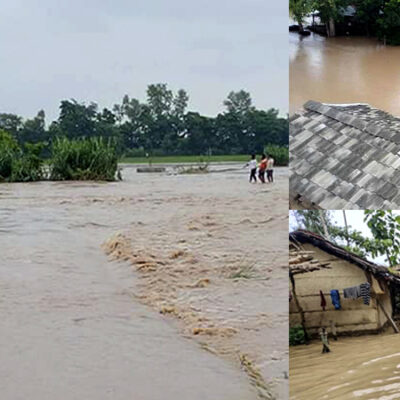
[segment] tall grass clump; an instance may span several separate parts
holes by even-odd
[[[289,162],[289,150],[287,146],[267,145],[264,150],[265,154],[266,154],[273,157],[275,161],[275,165],[280,166],[287,166]]]
[[[113,141],[104,139],[100,137],[95,137],[83,139],[71,140],[64,138],[57,138],[53,141],[52,148],[52,157],[50,161],[50,180],[87,180],[110,181],[115,180],[118,159],[116,145]]]
[[[0,130],[0,182],[26,182],[37,181],[43,179],[43,160],[39,157],[44,145],[41,144],[26,144],[21,148],[13,137],[5,131]]]

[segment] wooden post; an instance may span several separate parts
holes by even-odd
[[[390,316],[384,308],[383,306],[377,298],[376,300],[377,304],[381,309],[389,321],[393,328],[395,332],[395,333],[399,333],[399,330],[393,319]]]
[[[303,329],[304,333],[304,337],[307,344],[309,341],[309,336],[308,336],[305,324],[305,316],[304,311],[299,302],[296,292],[294,278],[292,274],[291,278],[292,284],[292,292],[294,300],[295,300],[296,306],[299,312],[301,321],[301,325]]]

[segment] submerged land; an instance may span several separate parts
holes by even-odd
[[[133,396],[146,400],[183,398],[241,400],[287,398],[288,353],[287,290],[287,169],[276,168],[276,182],[271,185],[249,185],[243,164],[212,165],[209,173],[198,175],[180,175],[168,168],[164,174],[138,174],[133,166],[123,166],[123,181],[110,183],[66,182],[6,183],[0,186],[1,214],[0,246],[5,250],[2,254],[0,309],[8,315],[0,324],[2,335],[0,381],[4,398],[31,399],[75,398],[96,399],[104,397],[123,400]],[[18,374],[6,372],[19,370]]]
[[[337,400],[357,399],[362,400],[390,400],[400,398],[400,353],[398,348],[399,336],[395,334],[382,334],[356,337],[340,338],[337,342],[330,341],[331,353],[321,354],[322,345],[319,341],[308,345],[295,346],[290,348],[290,400],[318,400],[322,399]]]

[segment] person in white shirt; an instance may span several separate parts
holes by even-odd
[[[267,176],[268,182],[272,183],[273,181],[273,177],[274,159],[270,156],[268,156],[267,167]]]
[[[249,167],[250,172],[250,176],[249,180],[250,184],[254,179],[255,184],[257,181],[256,175],[257,169],[257,162],[256,157],[254,154],[251,156],[251,160],[245,165]]]

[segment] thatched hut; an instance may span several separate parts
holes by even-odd
[[[290,258],[289,263],[291,299],[289,308],[290,312],[290,326],[303,325],[311,336],[316,335],[321,327],[328,327],[335,326],[338,335],[377,333],[390,326],[397,331],[393,317],[397,310],[395,299],[400,287],[400,278],[392,273],[385,267],[374,264],[328,241],[319,235],[303,230],[293,232],[289,234],[290,246]],[[344,297],[344,289],[364,285],[369,282],[370,292],[370,302],[367,306],[362,297],[352,299]],[[340,309],[336,309],[331,300],[331,290],[338,290],[340,298]],[[322,298],[325,298],[326,306],[322,307]]]

